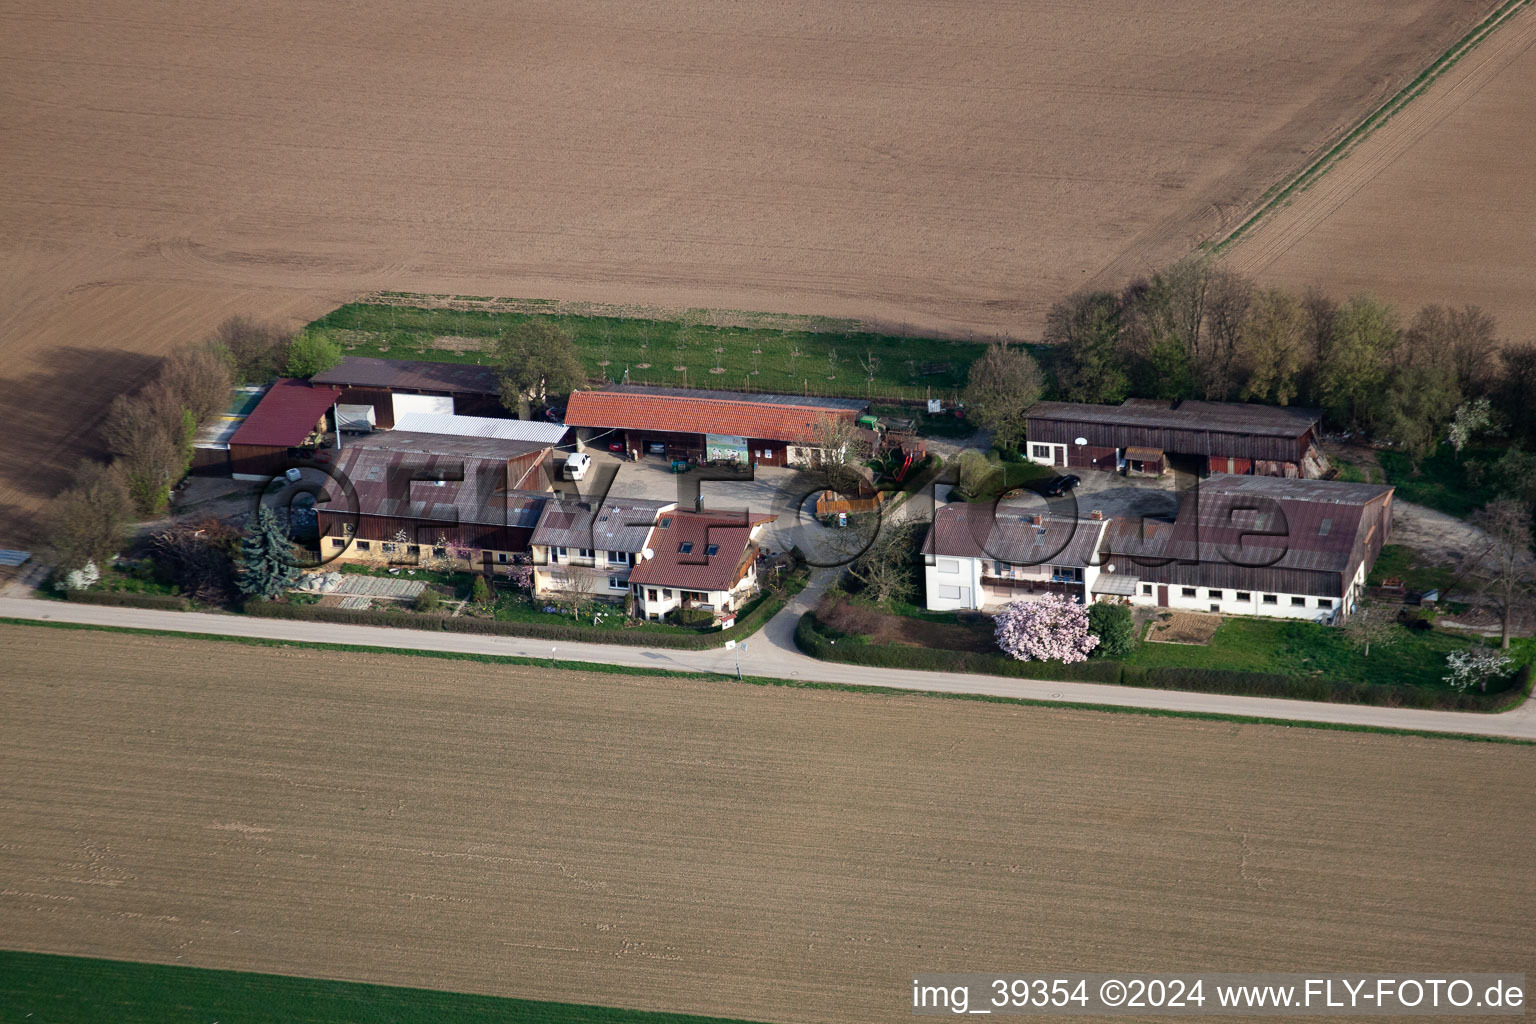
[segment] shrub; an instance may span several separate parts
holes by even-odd
[[[476,574],[471,585],[470,598],[477,605],[483,606],[491,604],[493,600],[491,590],[484,576]]]
[[[183,595],[141,593],[121,591],[76,590],[67,592],[66,596],[69,601],[100,605],[182,611],[188,610],[190,606],[188,601]]]
[[[1092,658],[1124,659],[1134,653],[1137,643],[1134,620],[1130,607],[1126,605],[1097,602],[1088,607],[1089,631],[1100,640],[1091,653]]]
[[[441,603],[438,593],[430,587],[426,587],[417,596],[414,602],[414,611],[425,613],[434,612],[440,609]]]
[[[695,608],[677,608],[668,614],[668,619],[677,625],[694,628],[706,627],[713,624],[714,616],[711,611]]]
[[[325,330],[316,329],[304,331],[294,338],[288,348],[285,372],[287,376],[306,379],[333,367],[342,361],[343,355],[342,349]]]

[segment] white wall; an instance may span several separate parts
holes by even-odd
[[[1249,598],[1243,602],[1237,599],[1238,591],[1231,589],[1221,590],[1219,598],[1207,596],[1213,588],[1195,587],[1195,597],[1186,596],[1182,585],[1168,584],[1168,608],[1211,613],[1213,605],[1217,605],[1216,613],[1223,614],[1299,619],[1328,623],[1341,605],[1340,599],[1256,591],[1248,592]],[[1156,607],[1159,584],[1141,582],[1131,603],[1139,606]],[[1264,602],[1266,595],[1277,598],[1273,604]],[[1330,602],[1332,607],[1320,607],[1322,601]],[[1150,595],[1144,592],[1149,585],[1153,589]],[[1297,598],[1301,601],[1300,605],[1293,603]]]
[[[983,597],[981,586],[981,560],[967,557],[929,556],[925,569],[925,591],[928,609],[934,611],[975,610],[980,608]]]
[[[1067,446],[1063,444],[1039,444],[1032,442],[1027,442],[1025,447],[1026,457],[1028,461],[1047,466],[1066,465],[1067,455]],[[1035,450],[1040,447],[1048,447],[1052,453],[1048,456],[1037,455]],[[1059,453],[1060,463],[1056,462]]]
[[[452,396],[436,396],[394,393],[392,399],[394,418],[397,421],[405,415],[412,413],[435,414],[445,414],[452,415],[455,409]]]

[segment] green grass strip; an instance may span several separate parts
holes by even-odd
[[[967,693],[744,675],[741,684],[886,696],[935,698],[1042,708],[1248,724],[1478,742],[1536,746],[1536,741],[1511,737],[1242,715]],[[9,625],[84,630],[244,644],[255,646],[424,657],[498,665],[520,665],[624,675],[730,682],[730,673],[695,672],[548,659],[329,643],[288,641],[275,639],[0,617],[0,625]]]
[[[1426,90],[1440,77],[1454,66],[1518,9],[1528,4],[1532,0],[1507,0],[1445,51],[1416,77],[1371,113],[1341,139],[1287,182],[1271,187],[1261,199],[1260,207],[1223,239],[1213,245],[1201,246],[1218,254],[1233,244],[1252,227],[1286,202],[1292,195],[1307,188],[1346,156],[1349,151]]]
[[[189,1024],[271,1022],[315,1024],[518,1024],[743,1024],[720,1018],[508,998],[277,975],[42,954],[0,951],[0,1020],[46,1024]]]

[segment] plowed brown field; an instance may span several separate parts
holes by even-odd
[[[1519,11],[1422,95],[1388,121],[1318,181],[1232,246],[1229,263],[1266,281],[1300,287],[1318,283],[1337,294],[1366,290],[1401,303],[1408,313],[1424,303],[1478,304],[1498,317],[1503,333],[1517,340],[1536,339],[1536,239],[1536,199],[1531,168],[1536,152],[1532,97],[1536,95],[1536,7]]]
[[[209,642],[0,626],[0,780],[0,933],[9,947],[782,1020],[890,1021],[906,1016],[910,972],[921,969],[1532,970],[1536,809],[1531,748],[943,701],[496,667],[407,657],[256,648]]]
[[[1301,4],[1286,0],[995,4],[992,0],[779,0],[750,4],[575,0],[548,4],[388,0],[365,6],[272,0],[229,5],[0,1],[0,425],[0,535],[23,534],[26,514],[60,487],[110,394],[144,376],[147,356],[200,336],[233,311],[287,319],[308,317],[372,288],[825,314],[936,332],[1034,332],[1049,301],[1086,282],[1109,282],[1176,257],[1227,227],[1255,198],[1400,86],[1493,6],[1493,0],[1379,0]]]

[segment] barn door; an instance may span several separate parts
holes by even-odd
[[[1065,466],[1067,463],[1065,446],[1053,446],[1054,458],[1054,465],[1060,467]]]
[[[1169,590],[1167,585],[1158,585],[1157,602],[1160,607],[1167,607],[1169,604]]]

